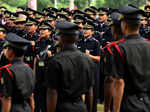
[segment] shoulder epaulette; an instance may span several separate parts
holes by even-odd
[[[13,76],[9,68],[12,64],[7,64],[9,65],[2,66],[0,69],[0,70],[5,69],[8,71],[10,77],[13,79]],[[1,79],[1,75],[0,73],[0,77]]]
[[[96,42],[100,42],[95,38],[92,39],[95,40]]]
[[[29,64],[25,63],[26,66],[31,66]]]
[[[120,43],[125,41],[125,38],[122,39],[118,41],[114,41],[108,44],[103,48],[103,52],[105,53],[104,49],[107,49],[110,54],[113,55],[113,50],[112,52],[111,47],[114,47],[117,51],[123,60],[124,58],[124,57],[118,45]]]
[[[145,38],[142,39],[148,42],[150,42],[150,40]]]

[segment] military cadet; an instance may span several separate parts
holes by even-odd
[[[73,23],[77,24],[79,27],[80,28],[79,31],[78,39],[76,39],[80,41],[80,39],[84,38],[83,31],[83,24],[84,26],[85,18],[83,16],[79,15],[75,15],[73,18]]]
[[[34,18],[34,12],[36,11],[30,8],[26,8],[26,12],[27,12],[29,17]]]
[[[4,46],[3,48],[5,41],[6,43],[5,39],[7,31],[7,28],[3,25],[0,24],[0,67],[4,66],[4,65],[8,64],[8,61],[4,55],[4,51],[5,53],[4,48]],[[1,92],[2,94],[1,88],[0,86],[0,112],[1,112],[1,101],[2,97],[1,94],[2,96]]]
[[[7,29],[4,25],[0,24],[0,54],[2,52],[4,43],[5,43],[5,38],[7,30]]]
[[[39,22],[43,22],[45,17],[45,14],[41,12],[35,11],[35,18],[33,19],[35,19]]]
[[[1,67],[8,64],[9,63],[5,56],[4,57],[5,47],[4,46],[6,41],[5,38],[7,34],[7,28],[3,25],[0,24],[0,67]]]
[[[7,8],[3,6],[1,7],[0,8],[0,14],[4,14],[4,13],[7,9]]]
[[[148,17],[149,19],[150,15],[150,6],[148,5],[147,4],[144,8],[146,17]]]
[[[84,12],[94,19],[96,19],[96,15],[97,15],[96,11],[90,8],[86,8],[84,11]]]
[[[7,19],[6,20],[6,24],[5,24],[8,30],[8,32],[16,32],[16,25],[14,23],[15,20],[17,15],[13,13],[12,13],[9,11],[7,11],[6,15]],[[5,10],[5,12],[6,12],[6,11]]]
[[[111,29],[110,30],[111,32],[110,33],[112,34],[111,39],[112,37],[112,41],[116,41],[119,40],[124,37],[121,30],[121,19],[122,15],[118,12],[112,12],[110,16],[111,20],[110,25]],[[100,96],[99,94],[100,99],[100,103],[103,103],[104,101],[104,80],[105,78],[103,70],[104,72],[104,63],[103,61],[104,55],[102,52],[101,59],[102,59],[100,63],[100,67],[101,65],[100,70]],[[109,41],[107,40],[106,42],[103,46],[102,50],[103,52],[108,48],[106,47],[110,44],[107,42],[110,42],[110,39]],[[107,38],[108,40],[108,37]],[[105,45],[105,48],[104,46]]]
[[[105,84],[105,112],[110,112],[110,106],[112,102],[112,98],[113,100],[113,111],[116,112],[149,112],[150,110],[150,98],[149,94],[150,74],[149,75],[150,70],[149,65],[144,63],[150,63],[150,57],[149,59],[150,51],[150,43],[140,37],[139,33],[140,21],[140,16],[139,14],[143,13],[143,11],[135,7],[127,5],[124,6],[123,6],[119,9],[123,16],[124,16],[121,22],[121,25],[122,31],[125,36],[125,37],[122,41],[114,42],[111,45],[105,53],[106,55],[104,59],[105,64],[104,73],[107,78],[106,77]]]
[[[39,37],[39,33],[37,32],[38,26],[39,21],[38,23],[38,21],[32,18],[28,18],[28,19],[26,23],[26,28],[28,31],[27,35],[24,37],[26,39],[30,41],[36,41],[38,38]]]
[[[47,112],[46,101],[46,89],[44,85],[44,81],[47,62],[47,60],[48,60],[50,56],[51,58],[53,52],[51,50],[54,44],[54,39],[53,41],[50,37],[52,29],[52,28],[49,24],[43,23],[41,23],[39,28],[40,32],[40,36],[36,43],[35,44],[35,49],[36,57],[34,61],[35,64],[34,69],[36,73],[36,83],[34,95],[35,97],[34,96],[35,102],[35,112]]]
[[[149,23],[150,19],[149,21],[150,15],[150,6],[145,6],[144,10],[145,12],[145,16],[144,14],[141,18],[141,23],[140,30],[139,31],[141,36],[149,40],[150,40],[150,35],[149,37],[150,33],[150,21]]]
[[[150,25],[148,25],[148,18],[144,16],[142,16],[141,19],[141,24],[139,32],[142,37],[147,39],[150,40],[150,35],[149,37],[150,33]]]
[[[35,83],[35,75],[31,68],[29,67],[25,64],[24,63],[22,59],[23,59],[24,52],[26,48],[27,44],[30,44],[30,42],[20,37],[13,33],[8,33],[7,37],[6,35],[7,45],[7,49],[5,54],[7,59],[9,60],[10,64],[2,67],[1,70],[1,78],[2,94],[2,112],[34,112],[34,108],[33,91]]]
[[[74,10],[73,13],[73,15],[77,15],[84,16],[86,13],[80,10]]]
[[[62,14],[57,14],[56,17],[56,22],[59,21],[68,21],[69,19],[66,15]]]
[[[26,22],[26,18],[21,17],[23,18],[20,17],[18,18],[13,22],[16,24],[16,34],[19,36],[24,37],[25,36],[27,32],[25,24]]]
[[[2,6],[1,8],[0,6],[0,24],[4,24],[5,22],[3,17],[4,13],[7,9],[7,8]]]
[[[37,31],[38,27],[38,23],[35,19],[29,18],[29,19],[26,24],[26,25],[28,32],[25,36],[26,37],[22,37],[30,41],[31,43],[31,45],[28,45],[27,51],[26,52],[24,56],[24,59],[25,63],[29,64],[31,68],[33,68],[33,64],[35,53],[34,54],[35,46],[35,42],[39,37],[39,33]]]
[[[96,112],[97,110],[97,102],[99,86],[99,70],[100,54],[100,45],[98,41],[93,37],[92,36],[94,28],[94,24],[90,21],[86,21],[83,27],[83,32],[84,38],[82,38],[79,42],[78,40],[77,47],[77,48],[81,50],[81,51],[85,53],[92,59],[95,64],[95,72],[94,76],[95,80],[94,91],[94,97],[93,112]]]
[[[89,8],[94,10],[96,12],[96,16],[95,19],[96,19],[98,15],[97,16],[98,12],[98,8],[97,8],[94,6],[90,6]]]
[[[99,33],[100,31],[101,35],[107,30],[109,25],[107,21],[108,17],[107,16],[107,12],[108,12],[107,8],[99,8],[98,10],[99,18],[98,19],[100,23],[99,24],[98,29],[99,27]]]
[[[58,14],[62,14],[68,17],[68,21],[71,22],[72,20],[72,13],[66,8],[62,8],[59,10],[60,11],[56,13]]]
[[[56,17],[56,23],[62,21],[68,21],[69,19],[66,15],[62,14],[57,14]],[[59,37],[55,31],[55,34],[54,39],[58,41],[59,39]]]
[[[55,28],[56,20],[55,22],[56,18],[56,17],[49,13],[47,14],[47,18],[44,20],[53,27],[54,30]]]
[[[121,40],[119,39],[123,38],[122,30],[121,29],[121,24],[122,14],[121,14],[118,12],[114,12],[110,15],[111,19],[110,26],[111,26],[111,30],[114,40]]]
[[[51,39],[55,40],[55,32],[56,34],[55,30],[56,20],[55,22],[56,18],[54,15],[53,15],[49,13],[46,15],[45,22],[47,23],[51,26],[53,30],[51,32]]]
[[[124,37],[122,33],[121,26],[121,24],[122,14],[121,14],[118,12],[112,12],[110,16],[111,18],[110,27],[111,25],[111,31],[115,42],[116,41],[122,39]],[[109,45],[110,47],[111,43],[109,43],[103,48],[102,49],[103,52],[101,56],[100,67],[100,103],[104,102],[104,82],[105,78],[104,71],[104,62],[105,52],[107,49]]]
[[[78,27],[76,24],[65,21],[61,21],[57,23],[56,24],[56,28],[60,37],[59,39],[61,48],[62,48],[61,52],[53,57],[53,58],[49,60],[48,66],[48,70],[46,74],[47,78],[46,79],[48,89],[47,94],[47,104],[48,112],[87,112],[87,109],[81,98],[82,94],[88,94],[89,95],[88,112],[92,112],[92,91],[94,71],[93,70],[94,65],[91,59],[86,55],[77,50],[75,46],[74,47],[74,43],[76,39]]]
[[[49,12],[55,16],[56,16],[59,11],[59,10],[53,7],[48,7],[47,10],[48,8],[48,12]]]

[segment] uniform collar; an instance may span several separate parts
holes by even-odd
[[[131,35],[126,36],[128,37],[124,37],[127,39],[138,39],[142,37],[138,34],[133,34]]]
[[[93,36],[88,36],[90,37],[84,38],[84,42],[86,42],[86,41],[91,39],[92,37]]]
[[[65,45],[62,49],[62,51],[68,51],[66,50],[73,51],[77,50],[77,49],[74,44],[68,44],[70,45]]]
[[[11,63],[12,64],[20,62],[24,62],[22,60],[22,58],[16,58],[12,60]]]

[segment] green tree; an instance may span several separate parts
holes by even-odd
[[[104,7],[105,1],[106,0],[96,0],[96,6],[97,8]]]
[[[98,8],[101,7],[109,7],[116,8],[121,6],[125,4],[131,4],[135,5],[139,7],[144,7],[145,3],[146,0],[96,0],[95,6]],[[0,6],[4,6],[8,8],[8,10],[13,11],[15,11],[18,6],[20,6],[24,8],[27,8],[28,6],[28,0],[0,0]],[[38,4],[38,10],[40,11],[44,8],[50,7],[54,7],[54,0],[37,0]],[[79,7],[77,8],[82,10],[90,6],[92,0],[75,0],[75,6]],[[57,0],[58,2],[58,8],[61,8],[69,6],[70,0]]]
[[[78,8],[78,9],[82,10],[87,7],[88,7],[88,1],[86,0],[75,0],[75,6],[79,7]]]
[[[126,4],[132,4],[138,7],[142,6],[144,3],[145,5],[145,1],[143,0],[105,0],[105,5],[103,6],[109,7],[116,8]]]
[[[54,5],[53,0],[37,0],[38,10],[40,11],[44,8],[50,7],[54,7]]]
[[[27,7],[27,2],[29,1],[25,0],[1,0],[1,2],[6,4],[12,7],[18,7],[19,6],[23,7]]]

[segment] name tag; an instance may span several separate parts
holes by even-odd
[[[26,60],[29,61],[30,61],[30,57],[26,57]]]
[[[41,61],[37,64],[41,67],[45,66],[44,61]]]

